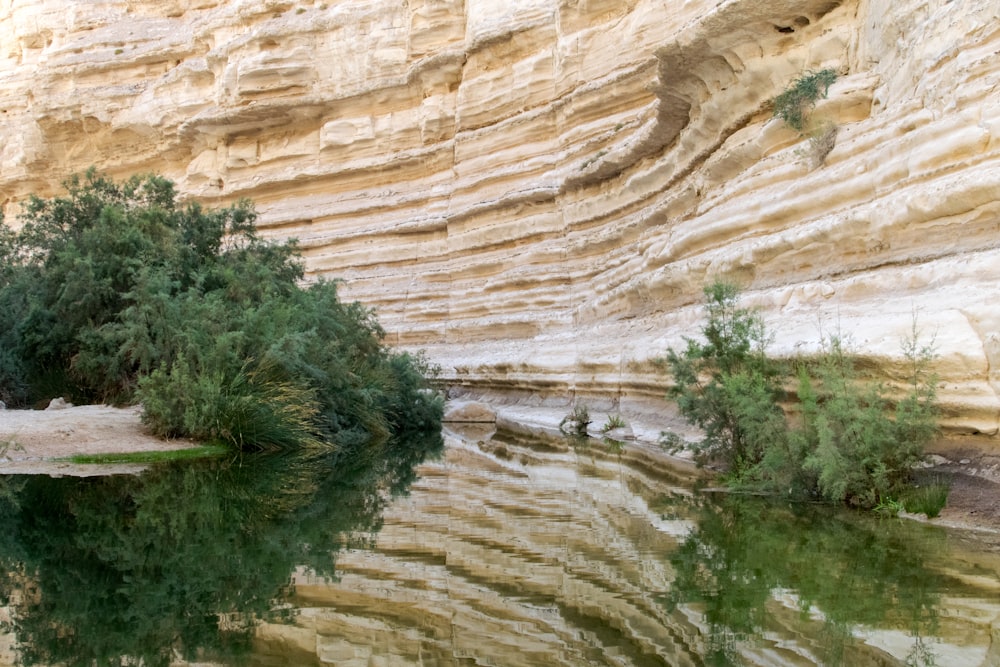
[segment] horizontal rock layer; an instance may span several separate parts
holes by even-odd
[[[849,336],[876,379],[897,380],[903,360],[899,341],[916,325],[936,345],[946,425],[957,432],[997,433],[1000,422],[1000,247],[1000,38],[994,0],[870,2],[866,0],[698,0],[678,4],[643,0],[368,0],[315,1],[120,0],[67,4],[0,2],[0,200],[10,218],[29,194],[54,195],[62,178],[92,165],[117,177],[152,170],[176,180],[183,195],[220,205],[246,196],[256,201],[266,236],[299,238],[311,276],[344,279],[344,293],[374,307],[394,344],[427,351],[446,381],[464,391],[537,402],[576,399],[648,413],[660,410],[666,380],[648,362],[699,329],[701,286],[719,275],[738,279],[774,329],[776,355],[815,350],[824,334]],[[803,73],[831,67],[841,75],[810,115],[819,132],[811,140],[772,118],[770,100]]]

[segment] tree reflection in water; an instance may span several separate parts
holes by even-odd
[[[291,613],[275,606],[275,600],[290,587],[292,571],[303,566],[321,575],[333,576],[335,552],[346,545],[361,542],[380,529],[383,510],[392,497],[405,493],[416,478],[414,467],[427,456],[441,453],[440,434],[366,450],[365,456],[245,456],[238,459],[164,465],[137,476],[75,478],[7,477],[0,495],[0,518],[5,526],[0,541],[0,592],[12,615],[6,630],[16,632],[20,660],[25,664],[106,665],[167,665],[173,658],[229,660],[248,649],[255,622]]]
[[[824,665],[868,664],[852,634],[858,628],[896,629],[908,632],[915,642],[907,664],[930,665],[934,659],[923,639],[936,633],[939,592],[963,587],[960,581],[949,580],[932,566],[946,548],[946,535],[942,530],[814,505],[780,505],[761,499],[728,495],[723,497],[702,497],[692,507],[688,498],[673,504],[679,511],[694,511],[695,529],[669,558],[677,574],[666,600],[671,609],[683,604],[699,612],[708,628],[705,662],[715,665],[743,665],[742,652],[753,651],[755,641],[767,633],[812,624],[813,647]]]

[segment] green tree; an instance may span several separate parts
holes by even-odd
[[[665,358],[659,361],[671,374],[673,382],[667,397],[676,401],[683,416],[703,430],[704,438],[693,446],[699,462],[720,461],[732,475],[739,477],[760,461],[770,443],[785,436],[785,422],[778,401],[781,392],[780,369],[764,352],[768,337],[764,323],[759,313],[738,305],[739,288],[731,283],[718,280],[705,288],[707,320],[701,331],[704,341],[686,338],[686,347],[680,351],[669,349]]]
[[[777,363],[767,357],[765,347],[769,337],[759,313],[738,306],[738,289],[730,283],[716,282],[705,288],[707,320],[701,331],[705,342],[688,338],[682,351],[669,350],[662,363],[673,377],[667,397],[676,401],[683,416],[703,430],[704,438],[692,446],[699,462],[713,461],[722,464],[731,483],[791,496],[818,497],[869,509],[901,495],[937,430],[935,379],[929,368],[934,356],[931,347],[919,344],[916,327],[902,349],[907,362],[907,387],[900,393],[881,383],[861,381],[856,372],[856,361],[838,337],[827,338],[822,352],[814,358],[798,361],[798,403],[790,405],[791,424],[783,409],[785,383],[790,381]],[[663,443],[675,449],[687,445],[667,434]]]
[[[67,181],[68,196],[28,201],[21,231],[0,234],[0,324],[4,324],[0,350],[0,378],[4,395],[23,403],[65,394],[76,402],[144,403],[144,418],[157,434],[223,441],[247,449],[328,443],[354,444],[404,430],[436,428],[442,412],[441,399],[428,390],[428,365],[418,356],[392,352],[383,343],[384,334],[370,309],[339,301],[336,282],[323,281],[302,288],[303,268],[295,241],[269,243],[256,234],[254,206],[246,200],[216,211],[178,202],[172,182],[156,176],[134,177],[120,184],[92,172]]]

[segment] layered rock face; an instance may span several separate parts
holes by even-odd
[[[117,177],[152,170],[174,179],[183,194],[217,205],[248,196],[256,202],[265,235],[300,239],[311,276],[344,279],[343,293],[375,308],[393,343],[425,351],[458,390],[535,402],[581,400],[647,416],[667,409],[661,398],[666,381],[648,361],[699,330],[702,285],[719,276],[738,280],[774,330],[776,355],[815,350],[823,336],[838,333],[852,340],[875,378],[898,381],[904,363],[900,341],[916,326],[936,345],[946,425],[957,431],[997,434],[1000,412],[1000,63],[996,0],[750,0],[667,2],[648,0],[302,0],[109,0],[82,2],[0,0],[0,197],[10,218],[28,193],[55,194],[63,177],[92,165]],[[770,101],[801,74],[832,67],[840,76],[810,115],[824,136],[811,139],[772,117]]]

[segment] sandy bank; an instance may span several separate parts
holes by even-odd
[[[0,474],[88,475],[138,472],[145,467],[137,464],[95,465],[79,465],[53,460],[78,454],[98,454],[168,450],[189,447],[195,444],[188,440],[164,440],[149,434],[141,422],[139,407],[119,408],[102,405],[91,405],[45,410],[0,410]]]

